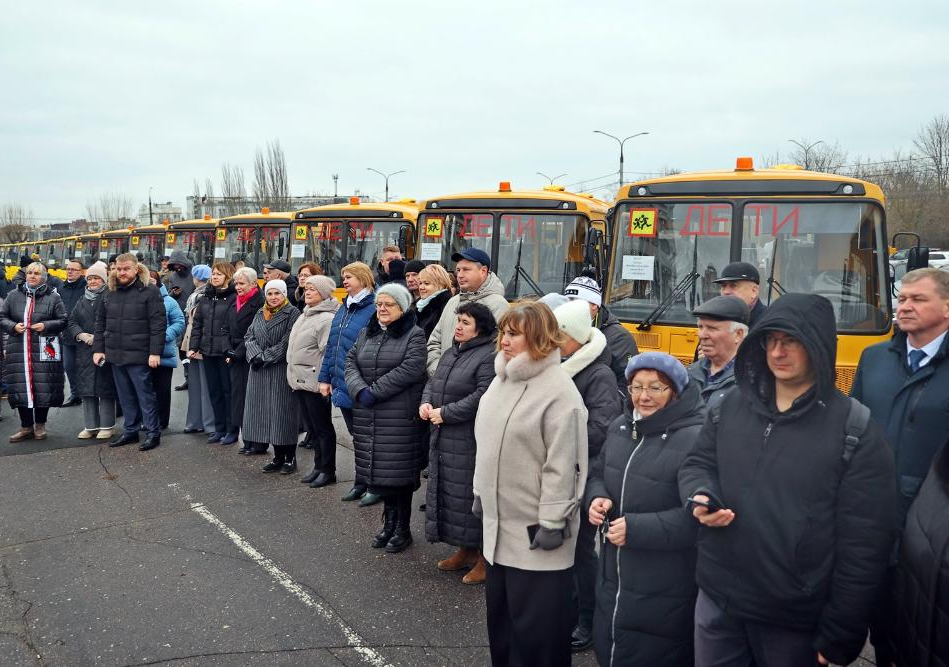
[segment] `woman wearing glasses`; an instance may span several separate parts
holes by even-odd
[[[372,548],[383,548],[389,553],[402,552],[413,542],[410,527],[412,495],[419,486],[423,459],[422,436],[425,423],[419,418],[418,411],[424,386],[427,354],[425,335],[416,325],[415,313],[411,309],[412,295],[403,285],[388,283],[376,291],[375,312],[347,355],[345,363],[345,381],[349,396],[353,398],[352,431],[357,477],[368,485],[368,493],[384,499],[383,528],[372,540]]]
[[[631,398],[623,414],[610,425],[601,456],[592,464],[587,490],[590,523],[600,527],[601,545],[593,633],[597,661],[603,665],[685,665],[693,663],[693,614],[697,592],[695,577],[697,523],[680,500],[677,479],[679,469],[704,423],[704,406],[697,384],[689,382],[688,372],[678,360],[666,353],[650,352],[637,355],[627,364],[626,373]]]

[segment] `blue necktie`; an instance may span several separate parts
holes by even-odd
[[[925,351],[918,349],[914,349],[909,352],[909,365],[912,374],[919,370],[922,360],[928,355]]]

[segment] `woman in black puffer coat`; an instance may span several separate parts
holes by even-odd
[[[22,428],[10,437],[11,443],[33,438],[40,440],[46,437],[46,422],[49,408],[62,406],[64,390],[64,372],[59,334],[65,330],[67,319],[64,305],[59,295],[47,285],[47,271],[41,263],[35,262],[25,267],[25,280],[9,293],[0,312],[0,328],[9,336],[5,369],[10,406],[18,410]]]
[[[909,512],[902,538],[900,562],[897,573],[895,590],[896,620],[895,628],[898,662],[901,667],[949,667],[949,442],[946,442],[934,459],[932,467]]]
[[[651,351],[634,357],[627,366],[626,377],[630,384],[631,401],[626,401],[625,413],[609,426],[603,449],[591,467],[586,494],[591,524],[601,525],[604,515],[611,522],[601,546],[593,627],[594,646],[598,663],[613,667],[639,665],[678,667],[693,664],[693,618],[697,589],[695,580],[697,524],[678,496],[678,472],[704,424],[705,408],[697,385],[690,383],[686,370],[673,356]]]
[[[424,424],[417,413],[424,384],[427,351],[424,333],[416,325],[415,313],[410,310],[412,296],[404,286],[389,282],[376,293],[376,311],[346,357],[345,378],[349,395],[354,399],[353,418],[353,439],[358,477],[367,480],[369,493],[384,498],[383,529],[374,539],[371,546],[393,553],[402,551],[412,543],[410,528],[412,494],[420,485],[419,476],[423,459],[421,434]]]
[[[232,347],[226,323],[230,310],[234,308],[236,296],[235,289],[231,281],[234,274],[234,266],[227,262],[218,262],[213,265],[210,280],[205,289],[203,297],[196,302],[191,333],[189,357],[193,357],[200,353],[214,415],[215,429],[208,437],[207,442],[228,445],[237,442],[240,425],[232,423],[232,395],[229,366],[226,362],[226,352]]]
[[[462,579],[465,584],[483,583],[485,574],[485,563],[479,552],[482,536],[482,522],[471,512],[474,499],[473,482],[476,454],[474,423],[480,399],[496,375],[494,370],[496,322],[489,308],[481,304],[470,302],[459,307],[453,345],[442,357],[433,376],[424,389],[419,415],[431,423],[429,471],[426,499],[426,539],[431,542],[444,542],[459,548],[454,555],[438,562],[437,567],[444,571],[456,571],[469,567],[473,569]]]

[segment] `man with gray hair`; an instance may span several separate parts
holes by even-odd
[[[747,304],[736,296],[718,296],[707,301],[691,312],[697,318],[700,358],[689,367],[689,377],[700,389],[703,400],[710,407],[719,403],[727,390],[735,384],[734,361],[738,348],[747,335],[749,328],[750,310]]]

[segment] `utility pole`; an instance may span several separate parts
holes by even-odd
[[[149,223],[150,225],[154,224],[153,219],[153,213],[152,198],[151,193],[153,188],[151,185],[149,188]]]
[[[398,174],[405,173],[405,170],[401,170],[393,172],[386,174],[380,171],[370,167],[366,169],[380,175],[384,177],[385,181],[385,201],[388,202],[389,200],[389,179],[390,177]]]
[[[334,202],[338,195],[338,184],[339,174],[335,173],[331,175],[334,182]]]
[[[619,144],[620,151],[619,164],[619,185],[621,188],[624,184],[624,145],[627,140],[650,133],[646,131],[637,133],[629,136],[623,139],[622,140],[615,136],[599,130],[595,130],[592,132],[612,138]]]

